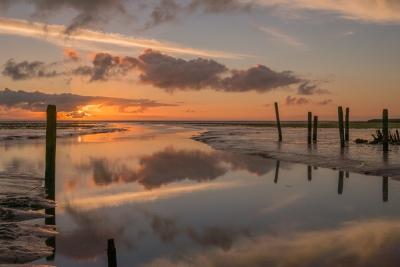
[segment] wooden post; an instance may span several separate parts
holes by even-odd
[[[346,108],[345,119],[345,141],[349,141],[349,108]]]
[[[115,247],[114,240],[115,239],[108,239],[107,255],[108,261],[108,267],[117,267],[116,249]]]
[[[338,109],[339,126],[340,137],[341,147],[342,148],[346,147],[345,146],[344,133],[343,116],[343,110],[341,106],[339,106]]]
[[[279,116],[278,103],[276,102],[274,103],[275,107],[276,116],[278,131],[279,137],[279,141],[282,141],[282,137],[281,126]]]
[[[396,130],[397,142],[399,142],[400,140],[399,132],[400,131]]]
[[[389,151],[389,147],[388,128],[388,111],[389,110],[385,109],[383,111],[383,123],[382,128],[383,140],[382,138],[383,146],[383,151],[385,152]]]
[[[308,144],[311,144],[312,128],[312,113],[310,112],[308,112],[308,137],[307,141],[308,139]]]
[[[316,143],[317,141],[317,130],[318,120],[318,116],[314,116],[313,131],[313,142]]]
[[[274,183],[277,183],[278,182],[279,170],[280,166],[280,162],[278,159],[276,165],[276,169]]]
[[[339,171],[339,175],[338,188],[338,194],[342,194],[343,190],[343,183],[344,173],[343,171]]]
[[[308,165],[308,181],[311,181],[312,179],[312,166]]]
[[[56,106],[52,105],[48,105],[46,113],[47,117],[46,134],[46,152],[45,159],[46,157],[45,176],[45,186],[47,195],[47,199],[55,200],[55,168],[56,146]],[[46,261],[54,261],[55,257],[56,249],[56,237],[54,236],[46,239],[46,245],[53,248],[53,254],[46,257]],[[51,217],[45,218],[45,225],[56,225],[56,221],[55,208],[47,209],[45,211],[45,215],[51,215]]]
[[[383,177],[382,191],[383,201],[384,202],[388,202],[388,177]]]

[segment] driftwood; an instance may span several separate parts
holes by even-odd
[[[396,130],[396,134],[392,133],[393,132],[389,130],[388,139],[389,143],[394,144],[400,144],[400,139],[398,130]],[[371,134],[374,139],[374,140],[369,142],[369,144],[375,144],[382,143],[383,141],[383,135],[381,131],[380,130],[376,130],[376,135],[372,134]]]

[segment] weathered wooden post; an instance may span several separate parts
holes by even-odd
[[[342,148],[346,147],[345,146],[344,133],[343,116],[343,110],[341,106],[339,106],[338,109],[339,126],[340,137],[341,147]]]
[[[117,267],[116,249],[115,247],[114,240],[115,239],[108,239],[107,253],[108,263],[108,267]]]
[[[274,183],[277,183],[278,182],[279,170],[280,166],[280,162],[278,159],[276,165],[276,169]]]
[[[308,181],[311,181],[312,179],[312,166],[308,165]]]
[[[338,194],[342,194],[343,190],[343,183],[344,173],[343,171],[339,171],[339,175],[338,188]]]
[[[389,151],[389,142],[388,134],[389,136],[388,127],[388,111],[389,110],[385,109],[383,111],[383,120],[382,131],[383,137],[382,141],[383,145],[383,151],[385,152]]]
[[[47,118],[46,133],[46,156],[45,177],[45,187],[47,195],[47,199],[55,200],[55,168],[56,146],[56,117],[57,117],[55,105],[48,105],[46,113]],[[53,254],[45,258],[48,261],[54,261],[56,249],[56,237],[54,236],[46,239],[46,245],[53,248]],[[56,225],[55,207],[50,209],[46,209],[45,212],[46,215],[51,215],[51,217],[45,218],[45,225]]]
[[[318,120],[318,116],[314,116],[313,131],[313,142],[316,143],[317,141],[317,132]]]
[[[400,140],[399,132],[400,131],[396,130],[397,142],[399,142]]]
[[[383,177],[382,191],[383,201],[384,202],[388,202],[388,177]]]
[[[349,108],[346,108],[345,119],[345,141],[349,141]]]
[[[279,137],[279,141],[282,141],[282,137],[281,126],[279,116],[278,103],[276,102],[274,103],[275,107],[276,116],[278,131]]]
[[[312,113],[310,112],[308,112],[308,137],[307,141],[308,139],[308,144],[311,144],[312,128]]]

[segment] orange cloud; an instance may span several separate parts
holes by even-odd
[[[68,58],[68,59],[73,61],[77,61],[81,59],[81,56],[79,54],[75,49],[71,48],[65,48],[63,52],[63,55]]]

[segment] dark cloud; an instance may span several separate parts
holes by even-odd
[[[128,71],[134,68],[137,60],[135,58],[127,57],[122,58],[118,56],[113,56],[107,53],[95,53],[92,60],[93,67],[85,66],[81,66],[71,71],[70,74],[75,75],[86,76],[90,76],[90,82],[97,81],[106,81],[113,77],[117,77],[126,75]]]
[[[327,105],[332,103],[333,100],[332,99],[328,99],[321,101],[314,101],[306,98],[300,97],[302,98],[292,97],[289,94],[285,99],[284,101],[285,105],[292,106],[299,106],[309,104],[313,104],[319,106]]]
[[[160,103],[147,99],[131,99],[96,96],[85,96],[67,93],[57,94],[47,94],[39,91],[31,92],[21,91],[23,90],[15,91],[6,88],[0,92],[0,106],[8,108],[13,108],[27,110],[35,112],[44,112],[49,104],[53,104],[57,106],[57,112],[65,112],[68,114],[73,114],[76,112],[82,107],[89,105],[97,105],[101,107],[108,106],[114,106],[118,108],[119,112],[142,112],[149,108],[167,106],[178,106],[175,104],[170,104]],[[132,107],[135,110],[131,111]]]
[[[204,14],[212,14],[219,13],[236,11],[239,12],[250,12],[254,3],[250,1],[246,3],[243,3],[237,0],[217,0],[219,1],[213,0],[194,0],[189,3],[188,7],[190,12],[194,12],[197,10],[202,9]]]
[[[150,15],[151,19],[151,20],[147,21],[143,29],[144,30],[157,26],[164,23],[169,22],[176,21],[179,13],[182,11],[182,7],[177,3],[173,0],[161,0],[154,8]]]
[[[285,105],[292,106],[296,106],[296,105],[300,106],[302,105],[311,103],[312,101],[309,100],[305,98],[301,98],[291,97],[289,94],[285,99]]]
[[[112,20],[118,19],[131,24],[133,20],[143,25],[136,28],[143,30],[149,29],[157,26],[161,24],[177,21],[182,18],[186,18],[194,13],[203,14],[231,13],[233,12],[240,13],[244,12],[248,13],[252,11],[253,1],[242,3],[237,0],[193,0],[189,1],[161,0],[148,3],[138,0],[133,1],[125,0],[87,0],[83,1],[79,0],[32,0],[28,1],[14,0],[0,0],[1,11],[6,11],[12,5],[17,5],[27,6],[33,18],[42,20],[56,16],[67,16],[71,18],[67,24],[64,33],[68,35],[73,34],[77,29],[86,28],[100,28]]]
[[[75,49],[71,48],[65,48],[63,52],[63,55],[69,60],[74,61],[78,61],[82,58],[81,57],[77,51]]]
[[[272,90],[276,89],[280,87],[284,87],[301,82],[300,78],[296,76],[290,71],[276,72],[265,66],[257,64],[257,65],[246,70],[231,70],[231,76],[225,78],[221,80],[222,90],[229,92],[242,92],[254,90],[260,93],[268,92]]]
[[[15,62],[12,58],[4,64],[4,68],[2,72],[2,76],[10,77],[14,81],[24,80],[36,78],[49,78],[58,76],[64,73],[59,73],[55,70],[51,70],[57,65],[56,63],[46,64],[40,61],[34,61],[29,63],[28,61],[23,61],[19,63]]]
[[[113,17],[129,16],[126,11],[125,7],[126,1],[124,0],[87,0],[83,1],[77,0],[59,0],[55,1],[51,0],[31,0],[32,4],[34,4],[36,9],[35,13],[32,15],[35,17],[45,17],[71,10],[76,11],[76,16],[72,18],[65,30],[65,34],[72,34],[77,28],[98,27],[98,25],[106,23]]]
[[[331,104],[333,100],[331,99],[327,99],[325,100],[321,101],[317,101],[314,103],[318,106]]]
[[[141,185],[144,189],[149,190],[155,189],[174,182],[182,181],[186,179],[198,182],[202,182],[214,180],[224,175],[230,170],[245,170],[257,176],[265,174],[274,169],[276,165],[267,163],[269,162],[262,158],[247,155],[233,154],[216,151],[210,152],[206,152],[198,150],[179,150],[169,147],[162,151],[156,152],[151,155],[141,156],[139,159],[139,167],[133,168],[119,162],[110,162],[103,158],[92,158],[89,163],[77,165],[76,169],[93,170],[93,180],[96,185],[106,185],[119,182],[136,182]]]
[[[139,73],[139,81],[143,84],[149,84],[169,92],[180,91],[211,89],[227,92],[245,92],[253,90],[260,93],[268,92],[278,88],[284,87],[302,82],[301,78],[295,75],[290,71],[276,72],[265,66],[259,64],[246,70],[231,70],[229,77],[222,76],[228,72],[228,68],[222,64],[210,59],[199,58],[186,61],[151,49],[147,49],[136,58],[127,56],[125,57],[113,56],[107,53],[98,53],[94,55],[92,60],[93,66],[82,66],[69,72],[73,75],[89,76],[91,81],[106,81],[111,78],[115,78],[126,75],[131,71],[135,71]]]
[[[330,94],[330,92],[328,90],[324,89],[320,89],[316,83],[312,84],[311,85],[311,81],[307,80],[305,80],[299,85],[298,90],[298,94],[301,95],[305,95],[324,94]]]

